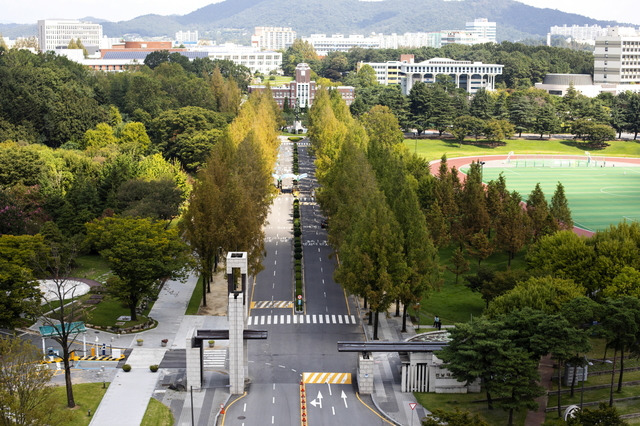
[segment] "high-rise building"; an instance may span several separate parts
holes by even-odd
[[[102,25],[76,20],[47,20],[38,20],[38,33],[39,47],[41,51],[53,51],[59,47],[66,48],[71,40],[81,39],[82,44],[86,47],[93,46],[98,47],[102,38]]]
[[[293,44],[296,37],[296,32],[289,27],[255,27],[254,34],[251,38],[252,47],[262,50],[284,50]]]
[[[193,30],[195,31],[178,31],[175,35],[175,39],[177,43],[197,43],[199,40],[199,34],[197,30]]]
[[[476,40],[475,43],[495,43],[497,39],[497,27],[496,22],[491,22],[484,18],[477,18],[472,22],[466,22],[466,31],[470,32],[474,35]]]
[[[597,37],[594,52],[594,83],[611,84],[640,84],[640,33],[634,30],[614,27],[608,29],[606,36]]]

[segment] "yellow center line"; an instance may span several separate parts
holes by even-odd
[[[387,423],[392,425],[394,424],[382,416],[380,414],[365,403],[364,403],[360,397],[358,392],[356,392],[356,396],[359,401],[366,407],[370,410],[382,420]]]
[[[224,423],[226,418],[226,414],[229,408],[236,402],[243,398],[247,395],[247,392],[244,392],[242,396],[239,397],[233,401],[226,407],[222,417],[221,426],[224,426]]]

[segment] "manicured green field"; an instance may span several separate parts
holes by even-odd
[[[640,220],[640,167],[613,167],[609,164],[605,167],[574,168],[528,167],[501,167],[499,162],[494,163],[498,167],[486,167],[493,162],[488,162],[483,169],[483,180],[487,182],[498,177],[500,173],[504,173],[509,190],[519,192],[525,201],[537,183],[539,183],[549,203],[559,181],[563,184],[575,225],[591,231],[603,230],[624,220],[631,221]]]
[[[496,145],[464,143],[460,145],[452,141],[429,139],[421,139],[417,140],[407,139],[405,144],[409,150],[423,156],[428,160],[439,160],[444,153],[449,158],[482,155],[505,155],[512,151],[519,154],[553,154],[584,155],[584,151],[590,151],[592,155],[597,156],[640,157],[640,141],[610,141],[607,147],[595,150],[580,142],[560,140],[522,140],[518,139],[508,140]]]

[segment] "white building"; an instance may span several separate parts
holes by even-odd
[[[67,47],[69,43],[72,39],[80,39],[86,48],[93,46],[97,48],[100,44],[102,37],[102,25],[76,20],[38,20],[38,33],[39,47],[41,51],[52,51],[59,47]]]
[[[358,66],[366,64],[371,66],[376,72],[376,76],[379,84],[400,84],[403,94],[408,95],[415,83],[419,81],[429,84],[435,83],[438,75],[447,75],[451,76],[456,86],[465,90],[470,94],[475,94],[481,87],[490,90],[495,90],[495,77],[502,74],[503,65],[495,64],[483,64],[482,62],[460,61],[444,58],[435,58],[415,64],[412,55],[402,55],[401,61],[392,61],[384,63],[362,63]]]
[[[554,26],[550,27],[550,36],[556,35],[572,39],[580,43],[589,44],[594,45],[597,37],[605,36],[607,32],[607,28],[600,27],[599,25],[588,25],[580,26],[576,25],[568,26],[566,24],[562,26]]]
[[[472,22],[466,22],[466,26],[465,30],[472,33],[478,41],[475,43],[496,43],[497,37],[497,26],[496,22],[491,22],[484,18],[477,18]]]
[[[199,34],[197,30],[193,30],[195,31],[179,31],[175,33],[175,40],[178,44],[187,43],[198,43],[199,39]]]
[[[596,38],[594,54],[594,83],[611,84],[636,85],[640,83],[640,33],[617,27],[608,28],[607,35]]]
[[[291,46],[296,38],[296,32],[289,27],[255,27],[254,34],[251,38],[251,43],[252,47],[262,50],[284,50]]]
[[[272,71],[276,71],[280,70],[282,63],[282,52],[264,51],[252,47],[233,45],[235,44],[225,44],[217,46],[197,46],[189,49],[189,51],[196,52],[207,52],[209,59],[229,60],[239,65],[243,65],[250,69],[252,73],[258,72],[264,74],[268,74]]]
[[[396,49],[401,48],[408,48],[431,47],[437,48],[441,46],[441,32],[419,32],[415,33],[409,33],[399,34],[393,33],[389,35],[381,34],[375,34],[371,37],[378,37],[380,44],[380,48]]]
[[[362,35],[350,35],[346,37],[341,34],[335,34],[331,36],[327,36],[324,34],[313,34],[309,37],[302,37],[303,41],[309,42],[314,48],[317,54],[321,56],[325,56],[330,52],[335,51],[346,52],[355,47],[358,47],[366,49],[377,49],[381,47],[380,38],[378,37],[366,37]]]

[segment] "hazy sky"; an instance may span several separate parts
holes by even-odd
[[[115,21],[128,20],[141,15],[153,13],[163,15],[177,14],[183,15],[217,1],[212,0],[80,0],[0,0],[0,23],[34,23],[39,19],[68,18],[72,19],[90,16]],[[539,7],[557,8],[563,11],[576,13],[598,19],[607,20],[616,20],[620,22],[630,22],[640,26],[640,7],[637,0],[610,0],[605,2],[593,0],[520,0],[524,3]]]

